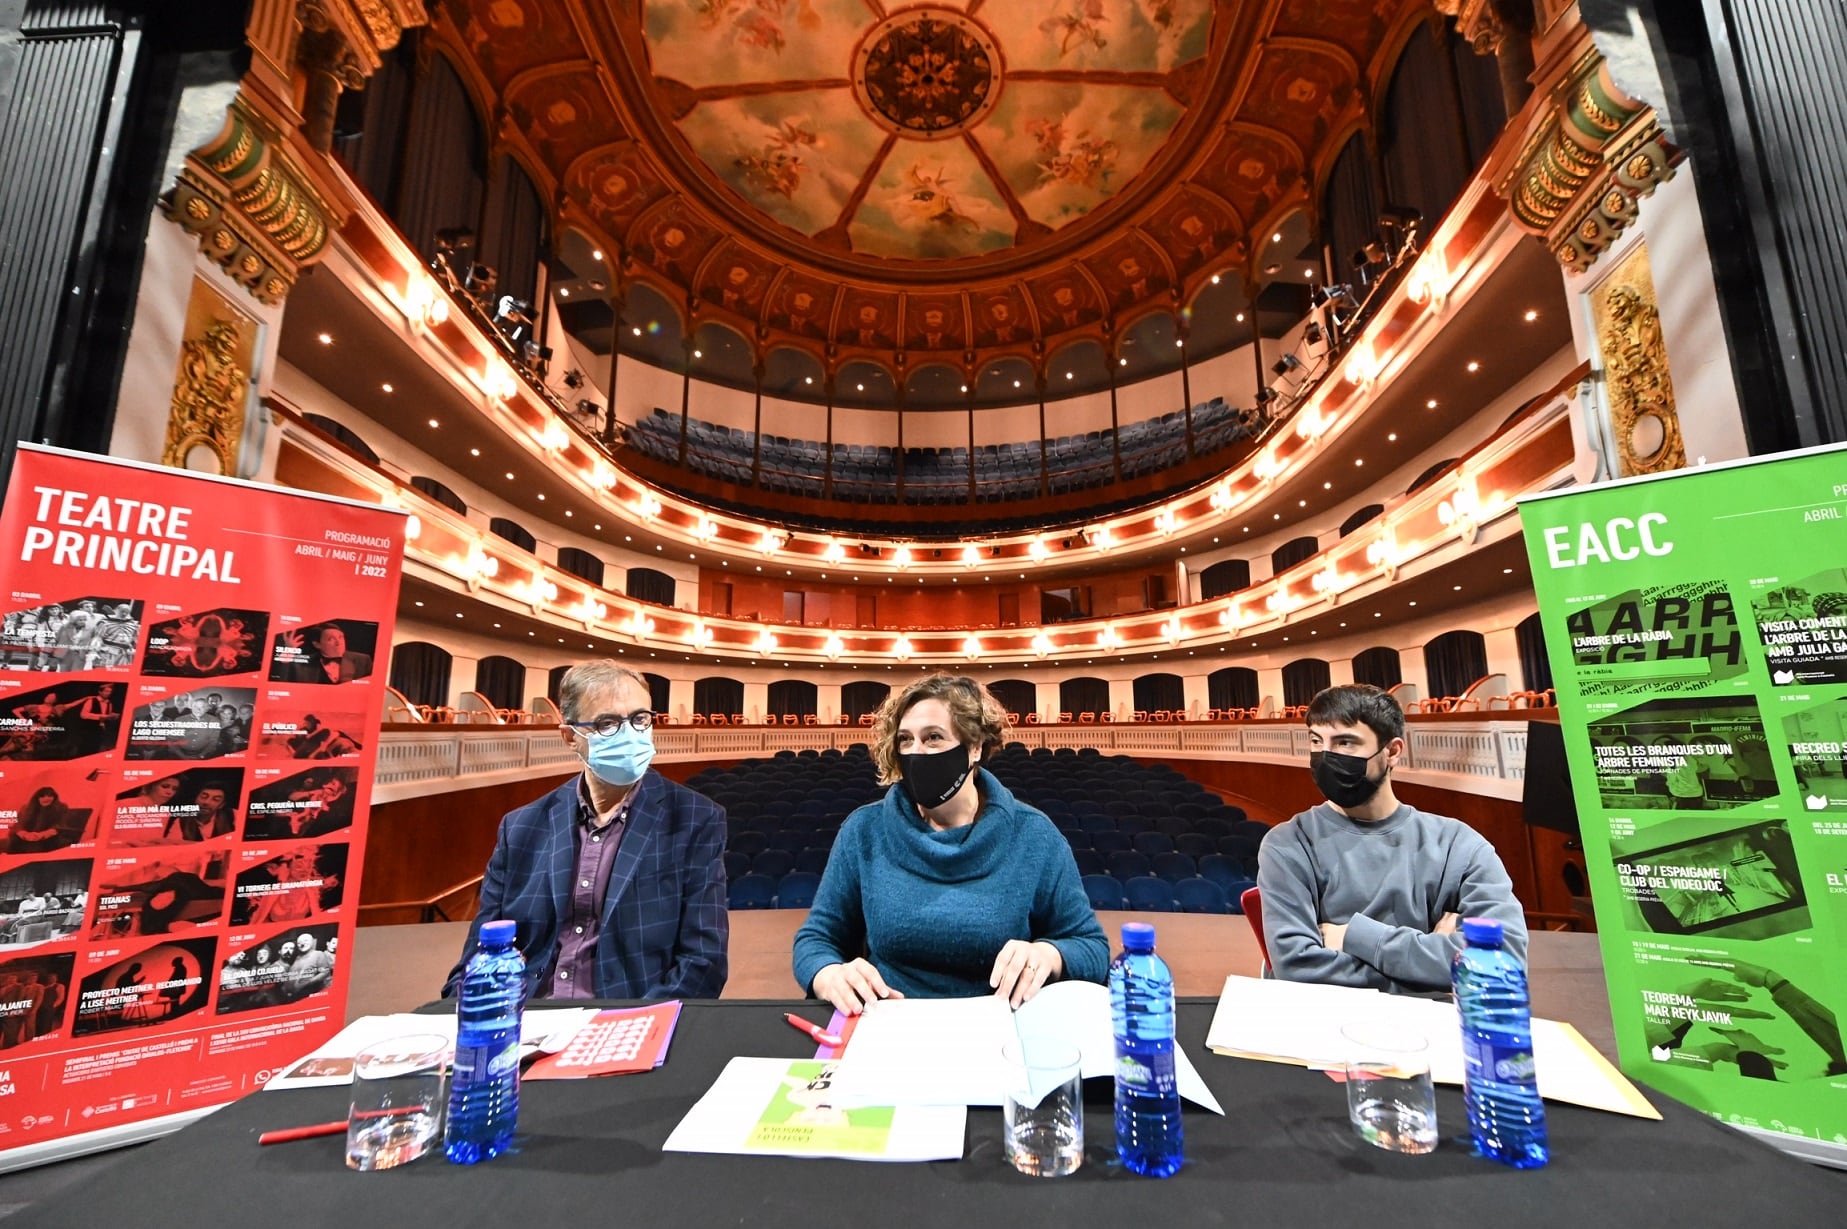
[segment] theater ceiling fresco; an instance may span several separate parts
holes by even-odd
[[[1307,203],[1319,173],[1364,114],[1380,77],[1413,26],[1432,17],[1431,0],[962,0],[900,5],[871,0],[448,0],[435,28],[503,122],[495,136],[523,155],[562,216],[620,262],[617,283],[644,280],[703,319],[723,319],[763,346],[792,342],[844,359],[857,352],[906,350],[912,363],[1119,331],[1143,311],[1177,308],[1213,273],[1260,282],[1253,269],[1277,220]]]

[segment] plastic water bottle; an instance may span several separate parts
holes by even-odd
[[[1183,1162],[1183,1133],[1180,1098],[1175,1077],[1175,1016],[1173,979],[1169,968],[1155,952],[1155,927],[1144,923],[1125,923],[1122,928],[1123,952],[1112,962],[1109,979],[1116,1053],[1115,1092],[1115,1123],[1118,1156],[1129,1171],[1146,1176],[1166,1178],[1179,1170]]]
[[[516,923],[504,920],[486,923],[480,928],[478,949],[467,963],[459,992],[456,1051],[452,1072],[444,1139],[445,1155],[450,1162],[472,1165],[505,1152],[513,1140],[518,1108],[519,1052],[525,961],[515,945]]]
[[[1504,949],[1502,924],[1488,919],[1465,919],[1461,926],[1467,945],[1452,958],[1452,981],[1461,1021],[1464,1060],[1464,1100],[1475,1154],[1518,1168],[1538,1168],[1548,1163],[1544,1104],[1537,1088],[1532,1042],[1527,978],[1522,964]]]

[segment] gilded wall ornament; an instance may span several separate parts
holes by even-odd
[[[229,475],[235,473],[238,453],[242,443],[246,404],[255,354],[258,323],[203,280],[195,280],[188,308],[185,335],[180,352],[162,458],[163,464],[197,471]]]
[[[1640,242],[1590,295],[1605,379],[1606,395],[1623,476],[1656,473],[1685,467],[1686,457],[1647,250]]]

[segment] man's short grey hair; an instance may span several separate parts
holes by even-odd
[[[566,672],[560,683],[559,706],[565,722],[577,722],[598,715],[584,712],[585,702],[611,692],[626,680],[651,699],[652,689],[646,679],[636,671],[611,661],[599,660],[579,663]]]

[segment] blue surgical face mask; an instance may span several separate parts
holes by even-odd
[[[612,786],[625,787],[638,782],[648,769],[655,752],[650,731],[640,731],[625,723],[615,731],[606,735],[577,734],[587,768],[600,780]]]

